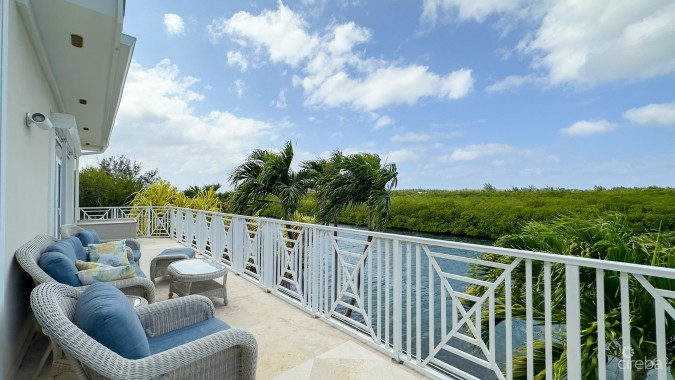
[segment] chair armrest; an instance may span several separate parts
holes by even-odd
[[[133,250],[140,250],[140,243],[135,239],[126,239],[125,244]]]
[[[108,282],[107,283],[119,289],[124,293],[130,295],[136,295],[145,298],[151,305],[155,300],[156,295],[154,284],[149,279],[141,277],[133,277],[128,279],[116,280]]]
[[[189,296],[167,300],[145,306],[138,307],[136,310],[141,323],[148,336],[154,336],[159,335],[203,321],[214,317],[215,308],[211,300],[206,297],[198,295]]]

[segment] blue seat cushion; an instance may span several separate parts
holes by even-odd
[[[78,270],[73,259],[62,252],[56,251],[49,251],[42,253],[38,261],[38,266],[56,281],[65,284],[76,287],[82,286],[77,274]]]
[[[57,241],[53,243],[45,249],[45,253],[47,251],[60,252],[65,255],[73,261],[78,260],[87,261],[87,256],[81,243],[76,237],[70,237],[65,239]]]
[[[79,239],[84,247],[88,247],[89,244],[98,244],[100,243],[100,239],[96,231],[94,230],[85,230],[78,232],[75,236]]]
[[[194,258],[195,254],[194,250],[190,248],[173,248],[169,249],[166,249],[159,254],[158,256],[168,255],[183,254],[187,256],[189,258]]]
[[[193,341],[207,336],[220,331],[228,330],[231,327],[224,322],[217,318],[213,318],[157,336],[148,338],[150,351],[153,355]]]
[[[140,359],[150,355],[149,343],[139,319],[131,304],[120,290],[108,284],[101,282],[93,282],[80,296],[76,304],[73,319],[73,323],[88,335],[112,351],[127,359]]]

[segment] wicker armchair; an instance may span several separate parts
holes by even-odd
[[[257,365],[257,344],[252,334],[243,330],[233,329],[218,332],[174,348],[137,360],[125,359],[87,335],[72,323],[76,303],[83,289],[70,287],[59,283],[46,283],[35,288],[31,295],[31,304],[37,320],[47,334],[64,350],[76,377],[80,379],[145,379],[158,378],[164,375],[168,378],[183,379],[254,379]],[[214,306],[207,297],[193,295],[138,307],[136,311],[144,329],[151,334],[162,334],[212,318],[214,314]]]
[[[55,282],[57,281],[39,267],[38,260],[47,247],[58,240],[48,235],[39,235],[25,244],[16,251],[16,258],[20,265],[32,278],[36,285],[48,282]],[[140,277],[136,277],[128,279],[119,280],[108,282],[112,285],[120,289],[124,294],[139,296],[145,298],[149,303],[153,303],[155,299],[155,286],[149,279]]]

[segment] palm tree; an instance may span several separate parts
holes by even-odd
[[[592,220],[585,220],[573,217],[563,217],[547,222],[531,222],[525,225],[520,233],[505,236],[496,241],[497,246],[606,260],[675,268],[675,232],[637,232],[629,227],[625,215],[611,214]],[[597,356],[596,279],[595,268],[580,268],[580,313],[582,352],[582,375],[584,379],[597,378]],[[656,359],[654,298],[631,276],[630,288],[631,336],[631,346],[637,358]],[[605,330],[607,359],[622,357],[621,330],[621,298],[619,273],[607,270],[604,277],[605,313]],[[561,264],[553,264],[551,269],[552,277],[544,280],[543,262],[532,261],[533,289],[533,317],[535,325],[543,325],[546,312],[544,300],[544,282],[550,280],[552,301],[565,302],[565,267]],[[524,266],[520,265],[512,272],[512,318],[526,319],[526,280]],[[553,378],[562,378],[566,377],[566,341],[564,335],[559,335],[553,344]],[[543,340],[534,340],[534,378],[545,378],[545,354]],[[668,364],[675,373],[675,323],[671,321],[665,326]],[[513,367],[514,379],[527,379],[527,362],[524,347],[514,353]],[[474,278],[493,281],[501,274],[501,270],[475,265],[470,271]],[[496,289],[495,322],[503,321],[505,317],[505,291],[503,287]],[[564,307],[554,307],[550,312],[553,325],[564,326],[566,322],[566,311]],[[673,291],[675,287],[675,280],[662,278],[650,278],[650,282],[658,288]],[[482,254],[481,259],[508,263],[514,258],[490,254]],[[632,368],[633,379],[646,379],[648,370],[643,368]],[[484,292],[484,287],[471,286],[468,293],[479,295]],[[483,335],[488,333],[488,310],[484,310]],[[675,300],[670,300],[671,304],[675,305]]]
[[[291,169],[291,165],[293,158],[293,146],[289,140],[278,154],[267,150],[255,150],[250,154],[245,163],[236,168],[230,178],[231,184],[236,188],[231,200],[231,208],[234,213],[247,214],[251,215],[261,211],[272,202],[278,202],[281,208],[283,220],[291,220],[298,207],[300,199],[308,190],[311,184],[310,175],[305,169],[296,172]]]
[[[339,151],[335,151],[329,161],[321,160],[304,163],[303,167],[307,169],[312,175],[319,205],[318,218],[320,222],[337,224],[337,217],[343,211],[365,205],[368,209],[368,215],[367,226],[370,231],[383,231],[390,218],[390,191],[397,185],[397,169],[394,163],[382,165],[380,158],[377,154],[365,153],[359,153],[345,156]]]

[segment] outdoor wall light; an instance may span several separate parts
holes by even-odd
[[[37,127],[44,130],[49,130],[53,128],[52,122],[42,113],[37,112],[35,113],[26,113],[26,123],[30,128],[30,126]]]

